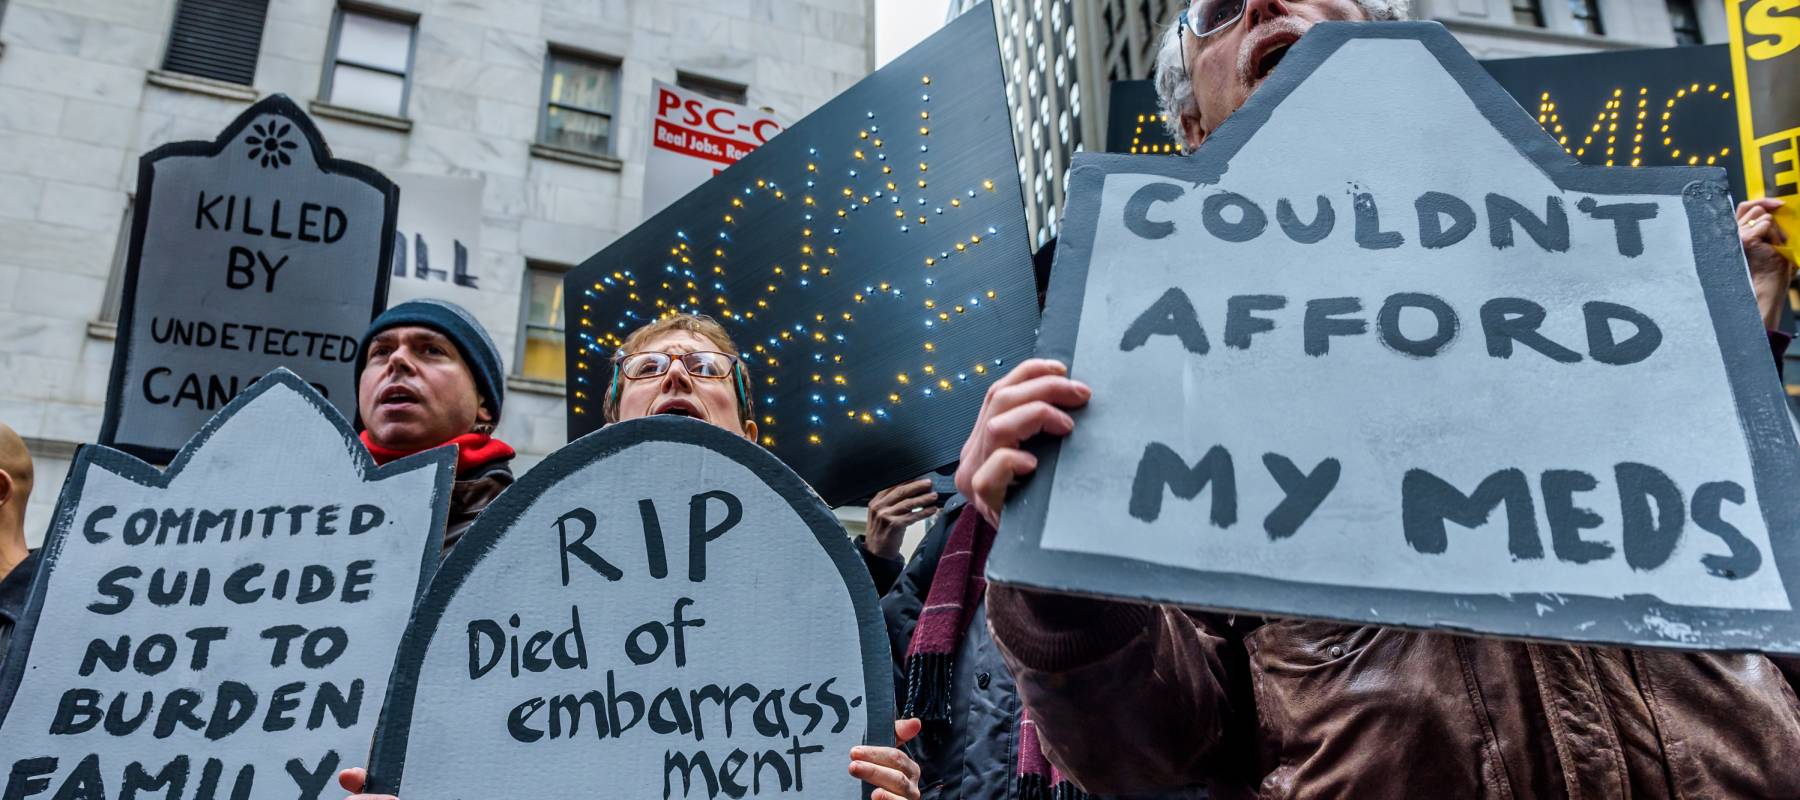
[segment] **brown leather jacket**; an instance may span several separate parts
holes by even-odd
[[[1794,692],[1800,665],[1756,655],[1643,651],[1528,643],[1315,622],[1237,619],[1167,608],[1037,594],[990,585],[988,618],[1051,760],[1090,792],[1116,793],[1206,782],[1219,798],[1800,798],[1800,705]]]

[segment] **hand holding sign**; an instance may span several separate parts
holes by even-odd
[[[1069,378],[1066,365],[1051,359],[1031,359],[1020,364],[995,384],[984,399],[979,418],[963,450],[956,476],[958,489],[992,525],[999,526],[1001,510],[1011,484],[1035,471],[1038,458],[1021,448],[1025,441],[1041,433],[1065,437],[1074,431],[1075,421],[1067,412],[1084,406],[1093,393],[1087,385]]]
[[[1774,212],[1785,205],[1782,201],[1771,198],[1741,202],[1737,208],[1738,236],[1744,248],[1765,328],[1772,330],[1779,329],[1782,310],[1788,299],[1788,291],[1794,276],[1795,264],[1779,249],[1787,244],[1787,236],[1775,222]]]

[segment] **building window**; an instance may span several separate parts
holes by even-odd
[[[527,265],[518,356],[515,360],[519,375],[530,379],[561,383],[565,381],[564,325],[564,299],[563,280],[566,267],[533,262]]]
[[[250,86],[254,81],[268,0],[180,0],[177,6],[163,65],[165,71]]]
[[[1542,6],[1540,0],[1511,0],[1513,21],[1517,26],[1543,28],[1545,24]]]
[[[1694,0],[1667,0],[1667,8],[1671,22],[1676,45],[1697,45],[1703,42],[1697,11]]]
[[[747,87],[729,82],[678,72],[677,82],[678,86],[714,99],[740,105],[746,104]]]
[[[1570,12],[1575,29],[1579,32],[1597,36],[1604,35],[1604,29],[1600,16],[1597,0],[1568,0]]]
[[[618,63],[552,49],[547,56],[540,123],[539,141],[544,144],[599,155],[612,155],[613,143],[611,125],[617,102],[618,84]]]
[[[321,96],[327,102],[344,107],[394,116],[405,116],[416,37],[416,19],[358,7],[340,7],[335,14]]]
[[[119,230],[116,236],[115,245],[104,296],[98,317],[98,321],[106,323],[117,323],[122,304],[122,296],[133,225],[134,198],[128,197],[121,219]]]

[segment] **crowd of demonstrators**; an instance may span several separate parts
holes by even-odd
[[[0,662],[4,661],[13,629],[20,621],[24,613],[32,579],[37,570],[39,554],[27,548],[24,531],[25,515],[34,480],[32,458],[22,438],[4,423],[0,423]]]
[[[605,398],[604,412],[607,423],[665,414],[694,418],[755,441],[757,432],[748,372],[739,356],[739,350],[720,323],[707,316],[676,314],[633,330],[613,356],[614,374]],[[919,767],[900,747],[862,746],[851,748],[848,773],[873,787],[871,800],[918,800]],[[440,404],[463,409],[453,419],[474,420],[489,431],[497,413],[487,414],[488,405],[476,405],[468,395],[471,389],[446,377],[440,397],[458,396],[462,402]],[[385,393],[392,381],[370,379],[367,373],[375,368],[377,353],[385,353],[390,365],[397,351],[382,343],[380,332],[368,339],[369,367],[361,385],[363,392]],[[396,800],[390,796],[360,794],[367,780],[366,769],[352,768],[339,773],[340,786],[354,794],[350,800]],[[895,723],[896,745],[903,745],[919,733],[920,721],[902,718]],[[498,410],[498,395],[482,391],[480,398]],[[489,494],[469,515],[471,519],[493,498]],[[485,342],[485,333],[464,313],[459,317],[475,327]],[[492,363],[492,376],[501,375],[497,356]],[[363,415],[369,414],[367,401],[359,398]],[[408,446],[430,439],[421,433]],[[865,548],[865,563],[872,563],[873,555]],[[437,305],[461,312],[448,304]],[[479,388],[482,377],[472,380]]]
[[[443,553],[449,553],[480,513],[515,480],[509,465],[516,451],[492,434],[500,418],[504,393],[504,374],[499,353],[484,327],[464,308],[442,300],[422,299],[397,304],[376,318],[365,335],[358,361],[357,417],[363,443],[379,465],[451,443],[459,448],[443,541]]]
[[[1214,797],[1800,797],[1800,709],[1795,700],[1800,663],[1756,654],[1676,652],[1532,643],[1364,626],[1208,613],[991,586],[987,594],[988,621],[1049,759],[1090,792],[1130,792],[1205,785]],[[1192,149],[1262,83],[1250,57],[1325,20],[1382,20],[1400,16],[1385,0],[1198,0],[1166,36],[1156,78],[1164,108]],[[970,549],[979,554],[991,543],[1009,485],[1038,466],[1020,444],[1034,435],[1068,436],[1094,389],[1072,379],[1058,361],[1032,360],[1021,364],[990,390],[957,470],[958,490],[969,498]],[[1737,217],[1765,323],[1774,323],[1794,267],[1772,249],[1781,235],[1768,220],[1772,200],[1740,205]]]

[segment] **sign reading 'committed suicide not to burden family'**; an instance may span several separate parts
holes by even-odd
[[[287,97],[276,94],[248,108],[213,141],[178,142],[161,146],[140,159],[136,203],[112,373],[100,442],[163,463],[219,409],[272,368],[288,368],[309,382],[343,415],[355,416],[355,358],[369,320],[385,306],[398,196],[395,185],[370,167],[335,159],[309,118]]]
[[[559,449],[492,504],[443,565],[409,627],[376,738],[369,779],[371,789],[420,798],[609,796],[638,798],[854,797],[860,792],[845,768],[851,745],[891,742],[893,697],[885,629],[871,580],[850,542],[827,508],[785,465],[754,443],[702,422],[656,416],[612,425]]]
[[[990,572],[999,581],[1269,614],[1629,645],[1800,651],[1797,597],[1800,461],[1746,274],[1721,170],[1680,168],[1607,169],[1578,165],[1435,23],[1318,26],[1293,48],[1264,86],[1189,159],[1100,156],[1078,160],[1039,349],[1095,388],[1072,436],[1047,451],[1028,488],[1007,505]]]
[[[83,448],[64,488],[26,613],[0,673],[0,795],[9,798],[206,798],[214,800],[333,797],[336,770],[363,763],[406,620],[436,561],[454,460],[447,447],[377,467],[344,419],[294,374],[279,370],[249,387],[191,440],[165,473],[112,449]]]

